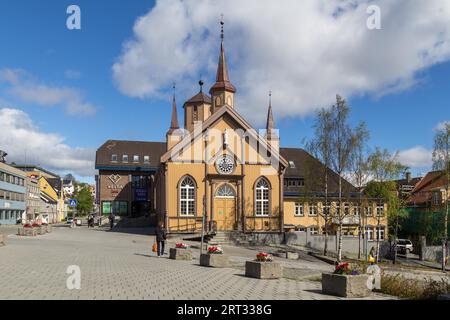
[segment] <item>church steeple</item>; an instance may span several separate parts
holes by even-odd
[[[174,91],[173,95],[172,108],[171,125],[168,134],[170,134],[174,132],[174,131],[180,129],[178,119],[176,102],[175,93],[175,83],[173,86]]]
[[[224,24],[223,20],[220,22],[221,26],[221,43],[220,50],[219,59],[216,77],[216,83],[211,87],[210,92],[212,97],[213,105],[213,112],[224,105],[228,105],[230,107],[234,108],[234,94],[236,91],[236,89],[230,81],[229,76],[228,69],[225,56],[224,43]]]
[[[176,144],[180,141],[181,141],[182,136],[182,132],[180,129],[178,119],[177,108],[175,94],[175,83],[173,86],[174,93],[173,94],[172,107],[171,124],[169,129],[166,135],[166,138],[167,150],[169,150]]]
[[[269,104],[267,118],[266,131],[265,138],[270,145],[274,148],[278,150],[279,148],[279,138],[274,128],[274,124],[272,108],[272,92],[270,92],[269,95]]]

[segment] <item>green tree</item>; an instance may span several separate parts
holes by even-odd
[[[368,156],[367,166],[369,171],[373,178],[373,180],[366,185],[365,192],[366,196],[378,199],[388,204],[388,211],[387,213],[389,234],[395,234],[395,238],[397,238],[399,227],[399,221],[408,214],[405,209],[405,204],[398,191],[396,184],[393,180],[397,179],[401,174],[405,172],[408,168],[397,161],[397,154],[392,154],[386,149],[382,150],[377,147],[373,153]],[[380,244],[378,234],[377,236],[377,260],[379,256],[379,248]],[[380,227],[381,217],[378,216],[377,227]]]
[[[327,256],[328,248],[328,226],[331,213],[326,211],[328,204],[329,169],[331,165],[331,136],[333,124],[332,114],[330,110],[322,109],[317,112],[315,122],[313,126],[315,134],[313,139],[307,142],[306,149],[316,158],[321,161],[323,165],[323,172],[318,173],[314,172],[305,183],[305,189],[310,189],[309,192],[318,191],[321,185],[324,192],[324,211],[319,212],[319,216],[323,217],[325,224],[324,256]],[[313,170],[304,169],[309,172]]]
[[[443,253],[447,251],[446,249],[448,246],[448,226],[449,204],[449,195],[448,195],[450,188],[450,122],[446,122],[443,127],[436,132],[434,140],[433,163],[433,169],[437,171],[441,171],[445,174],[446,182],[446,189],[444,195],[444,199],[445,203],[444,208],[444,230],[443,249]],[[446,259],[442,259],[442,267],[445,271]]]
[[[338,204],[339,208],[336,213],[335,218],[338,222],[339,226],[338,249],[338,262],[342,261],[343,222],[347,214],[346,210],[342,210],[343,197],[345,191],[348,195],[351,190],[343,190],[344,187],[343,182],[344,178],[343,175],[351,171],[352,163],[352,159],[354,159],[359,145],[362,144],[363,135],[349,125],[348,120],[350,109],[344,99],[342,99],[338,94],[336,97],[336,104],[331,107],[331,121],[332,125],[330,134],[331,158],[330,162],[333,170],[338,174],[339,179],[338,184],[339,188],[338,195]],[[359,128],[364,128],[364,124],[360,123]]]
[[[91,213],[93,210],[94,199],[88,185],[85,184],[75,191],[74,196],[74,197],[77,201],[77,215],[82,216],[80,215],[85,215]]]

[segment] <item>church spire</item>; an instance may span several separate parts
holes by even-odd
[[[216,109],[226,104],[233,108],[234,100],[233,94],[237,91],[230,81],[229,76],[228,69],[225,56],[224,41],[224,23],[222,18],[221,23],[221,42],[219,58],[216,77],[216,83],[210,88],[210,93],[213,97],[213,109]],[[219,98],[219,100],[216,99]]]
[[[174,132],[174,131],[179,129],[179,124],[178,119],[176,102],[175,93],[175,84],[173,84],[173,89],[174,91],[173,96],[172,107],[171,126],[169,132],[169,134]]]
[[[274,131],[274,124],[272,108],[272,93],[270,90],[269,95],[269,105],[267,118],[266,131],[266,138],[267,140],[271,140],[274,138],[276,138],[276,135]]]

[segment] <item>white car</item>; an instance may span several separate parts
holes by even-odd
[[[397,251],[404,251],[407,253],[412,253],[414,250],[413,245],[411,241],[407,239],[398,239],[396,244],[397,246]]]
[[[66,223],[68,224],[72,224],[73,223],[73,219],[74,218],[70,217],[68,219],[67,217],[67,222]]]

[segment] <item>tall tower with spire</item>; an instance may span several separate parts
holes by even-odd
[[[236,88],[232,84],[229,79],[229,75],[225,57],[224,46],[224,23],[222,18],[221,25],[221,43],[218,66],[217,71],[215,84],[211,87],[210,91],[212,102],[212,114],[218,109],[225,105],[227,105],[232,108],[234,108],[234,95],[236,92]]]
[[[274,124],[272,108],[272,92],[270,92],[269,95],[269,104],[267,118],[266,131],[265,138],[267,142],[271,145],[272,149],[275,149],[278,153],[279,151],[279,143],[280,141],[277,133],[275,129],[274,128]]]
[[[178,118],[176,101],[175,94],[175,83],[173,86],[173,94],[172,107],[171,124],[169,129],[167,133],[166,134],[166,138],[167,150],[169,150],[182,139],[182,133],[179,126]]]

